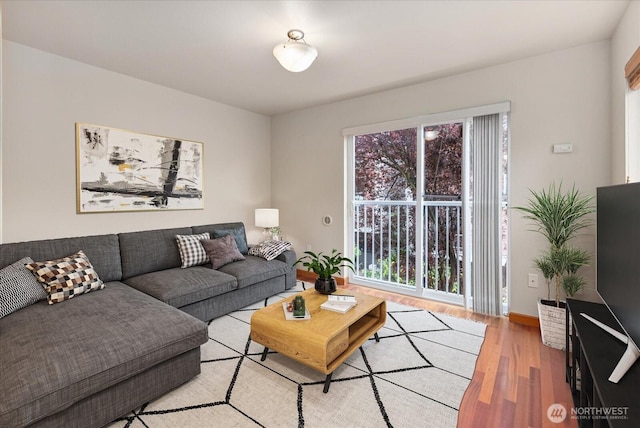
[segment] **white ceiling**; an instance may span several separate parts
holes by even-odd
[[[21,1],[2,1],[3,38],[41,50],[258,113],[271,115],[425,81],[543,53],[610,38],[630,1],[613,0],[481,1],[102,1]],[[277,43],[287,41],[286,32],[294,27],[305,31],[305,40],[320,51],[317,60],[306,72],[288,73],[275,60],[271,51]]]

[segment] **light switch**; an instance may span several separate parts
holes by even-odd
[[[532,288],[538,288],[538,275],[536,274],[530,274],[532,273],[528,274],[528,286]]]
[[[557,154],[564,153],[571,153],[572,151],[572,144],[557,144],[553,146],[553,153]]]

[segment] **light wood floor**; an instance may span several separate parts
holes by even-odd
[[[503,427],[508,428],[545,427],[577,427],[577,422],[569,417],[561,424],[552,423],[546,416],[548,407],[555,403],[562,404],[569,412],[573,404],[569,387],[565,380],[565,359],[564,352],[543,346],[538,328],[513,323],[504,317],[494,317],[476,314],[460,307],[349,284],[342,287],[366,294],[372,294],[401,304],[413,306],[458,317],[482,322],[487,324],[486,336],[479,355],[473,377],[463,399],[459,413],[458,428],[490,428]]]

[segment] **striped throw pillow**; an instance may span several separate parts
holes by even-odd
[[[253,247],[249,250],[249,254],[255,256],[261,257],[267,260],[272,260],[274,259],[285,251],[291,249],[291,243],[285,241],[281,241],[269,240],[261,243]]]
[[[38,282],[25,265],[34,261],[29,257],[25,257],[0,270],[0,318],[8,315],[16,311],[39,301],[47,298],[47,294],[43,286]]]

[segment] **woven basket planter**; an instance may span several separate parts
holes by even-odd
[[[562,301],[560,307],[545,305],[539,298],[538,303],[538,309],[542,341],[544,345],[551,347],[555,349],[564,350],[566,343],[566,309]]]

